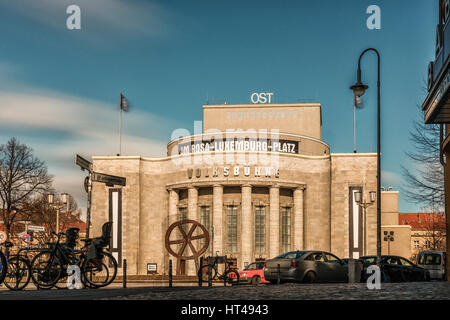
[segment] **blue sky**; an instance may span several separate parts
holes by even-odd
[[[319,101],[323,107],[323,140],[329,144],[333,153],[353,152],[353,96],[348,87],[355,82],[358,56],[366,47],[374,47],[380,50],[382,57],[382,183],[398,190],[402,183],[401,165],[411,166],[404,153],[413,149],[408,136],[414,119],[421,119],[422,115],[416,107],[424,101],[428,62],[433,60],[438,9],[436,0],[405,0],[241,1],[229,1],[57,0],[0,0],[0,28],[2,35],[0,46],[0,142],[4,144],[11,135],[34,148],[36,154],[48,163],[49,171],[55,175],[55,188],[74,194],[80,206],[85,207],[86,198],[82,186],[84,175],[73,163],[74,154],[79,153],[87,157],[94,155],[115,155],[118,151],[119,92],[123,92],[130,101],[131,111],[124,116],[123,155],[164,156],[172,131],[177,128],[193,129],[194,121],[203,119],[201,105],[206,102],[249,103],[251,92],[274,92],[273,102]],[[364,98],[365,107],[357,112],[357,136],[358,152],[376,152],[376,57],[368,53],[362,63],[363,79],[370,87]],[[72,3],[81,7],[81,30],[67,30],[66,25],[66,9]],[[381,8],[381,30],[370,30],[366,27],[367,7],[374,4]],[[421,207],[408,203],[400,196],[400,212],[418,212]]]

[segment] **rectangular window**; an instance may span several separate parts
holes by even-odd
[[[237,235],[237,206],[229,205],[231,206],[227,206],[227,250],[229,253],[233,253],[237,252],[237,246],[238,242]]]
[[[414,248],[417,249],[419,248],[419,241],[418,240],[414,240]]]
[[[290,250],[291,242],[291,208],[289,207],[282,207],[282,219],[281,223],[282,231],[282,252],[286,252]]]
[[[265,212],[266,207],[264,206],[257,206],[255,212],[255,253],[257,254],[261,254],[265,253]]]
[[[179,221],[187,219],[187,208],[185,207],[180,207],[179,210]],[[183,229],[186,233],[187,231],[187,226],[185,223],[183,226]]]
[[[201,206],[200,209],[200,222],[206,229],[210,235],[210,240],[211,238],[211,233],[210,214],[210,207],[208,206]],[[205,242],[205,239],[202,239],[201,242],[202,246]],[[210,250],[207,250],[207,252],[210,252]],[[211,248],[211,246],[208,247]]]

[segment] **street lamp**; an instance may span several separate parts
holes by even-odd
[[[60,232],[59,231],[59,216],[60,210],[65,207],[66,207],[68,200],[68,194],[66,193],[62,193],[61,196],[61,201],[59,201],[56,203],[55,204],[54,194],[48,194],[47,196],[48,204],[52,207],[56,209],[56,233]]]
[[[364,225],[363,232],[364,245],[363,246],[364,250],[364,254],[368,254],[366,252],[367,248],[366,241],[366,234],[367,230],[366,225],[366,210],[369,206],[373,205],[376,199],[376,192],[374,191],[370,191],[369,193],[369,197],[370,201],[366,202],[362,197],[361,191],[356,191],[355,194],[355,201],[359,207],[363,208],[363,220],[364,218],[363,225]]]
[[[388,242],[388,255],[390,255],[390,242],[393,242],[394,240],[394,231],[384,231],[384,241]]]
[[[358,63],[357,83],[349,88],[354,92],[354,100],[355,106],[360,106],[362,101],[361,98],[365,92],[368,88],[368,86],[362,83],[361,78],[361,66],[360,68],[361,59],[366,52],[371,51],[375,52],[377,56],[378,68],[377,95],[377,264],[379,267],[381,260],[381,171],[380,136],[380,86],[380,54],[377,49],[372,48],[368,48],[362,52],[359,58]]]

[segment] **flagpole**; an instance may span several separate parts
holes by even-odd
[[[119,130],[119,157],[121,154],[121,143],[122,127],[122,93],[120,93],[120,103],[119,107],[120,111]]]
[[[119,132],[119,155],[121,155],[121,143],[122,127],[122,109],[120,106],[120,123],[119,127],[120,125]]]

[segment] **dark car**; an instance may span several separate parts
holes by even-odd
[[[404,257],[388,255],[383,255],[381,258],[381,262],[380,266],[382,274],[382,282],[402,282],[425,281],[430,279],[428,271],[423,268],[419,267]],[[375,256],[364,256],[359,259],[364,264],[363,277],[363,281],[366,281],[369,276],[367,273],[367,268],[371,265],[375,265],[377,257]]]
[[[280,282],[306,282],[310,283],[317,282],[348,282],[348,266],[337,257],[330,253],[322,251],[293,251],[281,255],[275,258],[267,260],[264,269],[264,278],[272,284],[277,283],[278,275],[278,264],[280,271]]]

